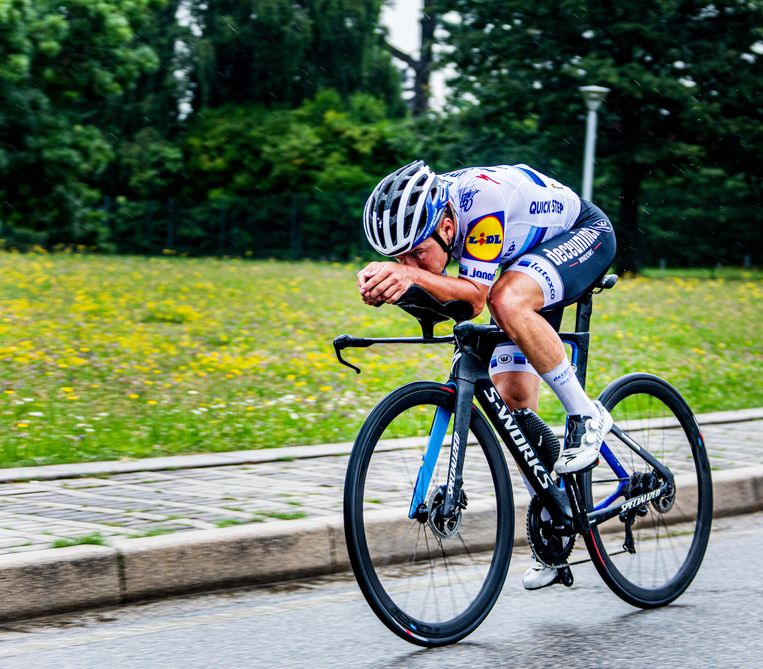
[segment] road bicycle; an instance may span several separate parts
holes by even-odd
[[[495,346],[510,340],[497,326],[470,322],[471,306],[458,301],[442,303],[415,285],[395,304],[414,316],[421,325],[422,337],[360,338],[342,334],[333,341],[338,361],[360,373],[360,369],[343,358],[344,349],[382,344],[456,345],[448,382],[412,382],[394,390],[371,411],[356,438],[348,464],[344,492],[344,530],[352,570],[369,605],[389,630],[413,644],[430,647],[455,643],[475,630],[488,614],[500,594],[508,569],[514,541],[515,510],[509,471],[496,435],[502,440],[533,492],[525,517],[527,537],[534,556],[546,566],[556,568],[563,584],[572,586],[571,556],[578,534],[583,538],[590,560],[611,590],[634,607],[662,607],[684,593],[699,569],[708,542],[712,517],[712,489],[710,468],[702,435],[688,404],[672,386],[654,374],[630,373],[610,383],[598,398],[613,415],[614,424],[601,448],[598,466],[577,474],[554,475],[553,464],[559,454],[559,439],[540,417],[530,410],[509,410],[490,380],[489,365]],[[559,334],[571,350],[571,360],[581,384],[585,385],[593,294],[615,286],[617,275],[608,275],[576,303],[576,332]],[[434,336],[434,326],[450,318],[456,322],[451,336]]]

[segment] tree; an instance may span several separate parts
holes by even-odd
[[[760,90],[760,68],[755,50],[760,43],[760,2],[725,0],[711,4],[689,0],[601,2],[542,0],[528,4],[517,0],[488,4],[457,0],[443,0],[443,11],[457,10],[461,21],[448,23],[453,58],[460,74],[453,85],[460,99],[476,98],[478,105],[466,107],[459,119],[478,153],[489,152],[492,142],[505,141],[510,154],[525,151],[524,158],[575,183],[582,149],[583,109],[577,88],[584,84],[600,84],[611,89],[600,115],[597,192],[608,206],[620,201],[618,226],[620,270],[637,271],[641,260],[642,234],[638,211],[645,187],[667,180],[683,179],[690,188],[692,206],[704,206],[711,230],[714,202],[696,188],[703,180],[697,176],[703,166],[718,167],[728,178],[740,173],[743,179],[759,182],[763,109],[754,101]],[[669,204],[678,217],[686,201]],[[602,181],[610,186],[609,197],[600,188]]]
[[[192,19],[200,34],[191,44],[196,64],[192,75],[197,91],[194,103],[196,109],[211,108],[230,103],[296,107],[321,89],[331,88],[346,96],[356,92],[368,92],[382,98],[392,112],[402,112],[397,74],[383,45],[377,29],[381,0],[260,0],[255,3],[250,0],[190,0],[188,6]]]
[[[407,160],[413,139],[406,121],[387,120],[383,101],[360,92],[344,99],[335,91],[325,89],[296,109],[272,109],[262,106],[226,106],[205,112],[189,128],[186,148],[188,177],[197,198],[193,220],[199,220],[197,252],[215,252],[220,233],[226,238],[226,251],[250,252],[260,256],[285,255],[322,255],[330,257],[346,257],[360,248],[361,228],[358,223],[367,194],[379,178]]]
[[[435,42],[435,33],[441,19],[438,9],[438,0],[423,0],[422,15],[420,21],[420,48],[418,58],[399,49],[385,39],[385,46],[393,56],[404,63],[413,73],[413,95],[411,103],[411,110],[414,117],[420,116],[429,109],[430,87],[430,81],[434,63],[434,56],[433,49]]]
[[[139,44],[132,31],[144,12],[157,4],[149,0],[103,0],[95,4],[87,0],[69,0],[65,4],[44,0],[0,0],[0,148],[0,211],[3,233],[21,244],[69,242],[95,245],[106,239],[102,213],[93,207],[101,199],[95,183],[114,156],[113,147],[100,127],[100,113],[120,99],[140,75],[157,67],[152,49]]]

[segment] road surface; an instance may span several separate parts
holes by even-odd
[[[530,593],[521,588],[521,575],[530,561],[526,552],[515,555],[505,589],[493,612],[476,632],[456,646],[428,651],[409,645],[389,632],[371,613],[350,576],[337,576],[268,587],[200,595],[78,614],[70,614],[0,626],[0,666],[4,669],[91,668],[95,669],[160,667],[171,669],[245,667],[376,668],[381,669],[443,667],[676,667],[760,667],[763,663],[763,513],[717,520],[703,566],[689,590],[676,603],[659,610],[641,611],[628,606],[609,591],[588,564],[575,568],[576,584],[570,589],[557,586]]]

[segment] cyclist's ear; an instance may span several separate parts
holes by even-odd
[[[449,245],[454,241],[456,229],[455,215],[449,204],[445,210],[437,228],[440,235]]]

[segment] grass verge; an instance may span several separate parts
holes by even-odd
[[[377,347],[347,351],[347,357],[363,369],[359,376],[335,362],[331,338],[344,332],[366,336],[417,335],[417,322],[395,307],[367,308],[356,295],[355,274],[361,264],[262,262],[234,260],[0,254],[0,467],[262,448],[352,440],[371,407],[396,386],[417,379],[446,380],[450,365],[451,347]],[[696,413],[762,405],[759,381],[763,356],[763,276],[758,270],[713,270],[715,278],[702,278],[694,271],[649,272],[643,277],[622,279],[615,289],[595,298],[588,390],[595,395],[612,379],[631,371],[648,371],[665,377],[683,393]],[[544,388],[540,412],[551,422],[561,420],[561,408]],[[567,312],[564,328],[572,328],[573,310]]]

